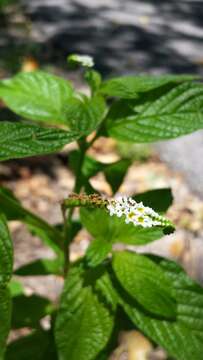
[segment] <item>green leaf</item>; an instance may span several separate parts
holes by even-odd
[[[167,260],[162,258],[153,256],[152,258],[163,270],[167,276],[171,281],[175,290],[175,295],[177,300],[178,306],[178,321],[185,326],[193,331],[194,333],[203,338],[203,288],[197,283],[186,275],[184,271],[179,265],[172,261]]]
[[[131,303],[131,306],[125,303],[123,307],[126,312],[131,319],[142,332],[156,343],[165,349],[168,353],[170,355],[176,359],[181,360],[197,360],[201,359],[202,353],[202,342],[187,328],[178,322],[172,322],[160,319],[152,318],[148,315],[135,307]]]
[[[82,135],[87,135],[96,129],[103,119],[106,110],[105,103],[103,98],[96,95],[90,98],[84,96],[80,98],[72,98],[65,109],[66,124],[68,125],[71,130]]]
[[[65,283],[65,285],[61,300],[61,303],[56,321],[55,335],[59,358],[63,360],[69,359],[74,360],[93,360],[107,344],[111,334],[113,326],[113,318],[109,309],[101,300],[99,296],[93,291],[92,284],[94,276],[97,275],[95,271],[89,274],[89,279],[85,279],[85,275],[80,268],[72,268]]]
[[[0,86],[0,96],[11,110],[12,110],[19,115],[25,118],[42,122],[55,123],[65,123],[65,119],[64,108],[68,103],[73,94],[73,90],[71,84],[66,80],[42,71],[36,71],[34,72],[27,72],[20,73],[11,79],[7,80],[1,81]]]
[[[90,267],[94,267],[100,264],[108,255],[112,248],[112,244],[111,243],[106,241],[103,239],[96,239],[92,241],[89,246],[86,253],[86,257],[88,264]]]
[[[11,325],[13,329],[16,329],[26,327],[35,328],[39,327],[39,323],[41,319],[50,313],[52,308],[49,300],[45,298],[35,295],[27,296],[23,295],[19,295],[14,297],[13,296],[12,313],[12,318]]]
[[[6,342],[10,328],[11,314],[11,302],[9,290],[5,287],[0,287],[0,359],[2,360],[4,359],[4,355],[6,344]]]
[[[27,264],[26,264],[15,270],[15,275],[24,276],[33,276],[52,275],[50,274],[58,275],[62,275],[63,271],[62,269],[62,265],[59,259],[39,259],[35,261]]]
[[[202,343],[203,321],[202,307],[203,301],[203,290],[199,285],[189,278],[179,266],[173,262],[151,255],[149,257],[154,264],[158,264],[165,274],[173,287],[173,294],[177,303],[177,315],[176,320],[170,321],[152,316],[143,309],[133,302],[133,300],[117,288],[120,299],[119,301],[130,318],[139,329],[147,336],[162,347],[173,357],[179,360],[191,360],[189,359],[199,360],[202,355]]]
[[[140,305],[144,307],[147,311],[166,318],[176,318],[176,304],[173,298],[172,288],[170,283],[161,268],[145,256],[130,252],[124,251],[116,253],[113,258],[113,268],[117,278],[122,286]]]
[[[117,309],[118,301],[118,296],[116,291],[114,288],[109,272],[107,271],[105,271],[97,280],[95,288],[99,295],[100,293],[103,298],[104,298],[106,302],[114,311]],[[107,266],[105,263],[105,266],[106,270],[107,270]]]
[[[0,122],[0,161],[27,157],[52,153],[61,150],[65,145],[74,141],[80,136],[75,133],[54,128],[49,128],[41,127],[34,125],[30,125],[26,123],[13,123],[4,121],[6,122]]]
[[[126,76],[115,78],[108,80],[103,83],[101,88],[101,92],[106,95],[128,99],[136,98],[139,93],[147,92],[149,91],[170,83],[179,83],[187,81],[191,81],[195,79],[195,76],[185,75],[174,75],[154,76],[143,75],[139,76]]]
[[[152,142],[166,139],[175,138],[179,136],[185,135],[203,128],[203,113],[202,109],[203,101],[203,88],[202,84],[194,83],[184,83],[174,88],[153,102],[142,107],[142,111],[138,113],[131,108],[126,110],[126,116],[121,113],[117,118],[110,112],[108,116],[107,126],[109,135],[123,141],[130,141],[139,143],[146,142]]]
[[[110,164],[105,168],[104,173],[105,177],[107,181],[110,185],[114,194],[117,192],[122,183],[128,169],[131,163],[129,160],[125,159],[122,159],[114,163]]]
[[[89,232],[94,238],[100,238],[111,243],[122,243],[136,245],[142,245],[150,242],[160,238],[163,236],[163,229],[157,227],[147,228],[143,228],[139,226],[135,227],[132,223],[126,224],[124,219],[113,216],[111,217],[108,212],[102,209],[93,209],[81,208],[80,213],[81,217],[81,221],[83,225]]]
[[[9,231],[7,225],[5,216],[0,212],[0,288],[5,287],[8,283],[11,278],[12,274],[13,264],[13,247],[12,242]]]
[[[36,233],[44,242],[44,243],[52,248],[56,253],[61,254],[61,252],[59,244],[62,243],[62,236],[60,232],[55,228],[50,225],[45,221],[38,217],[38,216],[27,210],[10,194],[6,188],[0,187],[0,211],[4,212],[8,220],[19,220],[28,225],[30,229]]]
[[[39,330],[34,332],[27,336],[22,337],[17,340],[12,342],[8,345],[6,353],[5,360],[42,360],[46,359],[53,360],[57,360],[57,358],[54,341],[53,337],[51,333],[46,331]]]
[[[153,208],[156,212],[161,213],[165,213],[172,204],[173,200],[173,197],[172,192],[170,188],[159,188],[161,189],[156,189],[147,191],[142,193],[137,194],[132,198],[137,202],[143,202],[144,205]]]

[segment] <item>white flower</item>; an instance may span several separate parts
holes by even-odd
[[[115,210],[115,206],[114,208],[113,204],[109,203],[107,206],[107,208],[111,217],[112,216],[116,213]]]
[[[127,214],[125,214],[126,216],[125,221],[127,224],[131,222],[133,222],[134,224],[136,217],[136,211],[135,213],[134,209],[130,210],[129,210]]]
[[[94,61],[92,57],[88,55],[84,55],[74,54],[68,57],[68,61],[71,62],[72,62],[82,65],[80,66],[88,67],[90,68],[94,66]]]
[[[152,208],[144,206],[142,202],[137,203],[135,200],[130,197],[120,197],[120,196],[113,200],[109,200],[109,204],[107,205],[107,209],[109,212],[110,216],[116,215],[118,218],[124,217],[126,224],[132,223],[136,226],[141,226],[144,228],[155,226],[165,226],[168,224],[168,220],[156,213]]]

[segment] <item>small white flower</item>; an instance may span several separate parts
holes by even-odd
[[[147,217],[143,214],[143,215],[136,216],[135,221],[136,225],[139,225],[145,228],[150,227],[154,226],[153,225],[153,222],[151,218]]]
[[[79,64],[84,67],[88,67],[90,68],[94,66],[94,61],[92,57],[88,55],[81,55],[77,54],[73,54],[68,57],[68,61],[71,62],[78,64]]]
[[[158,215],[153,209],[149,207],[145,207],[145,214],[153,216],[157,216]]]
[[[127,214],[125,214],[126,216],[125,221],[127,224],[131,222],[133,222],[134,224],[136,217],[136,212],[132,209],[130,210],[129,210]]]
[[[113,204],[109,203],[107,206],[107,208],[111,217],[112,216],[116,213],[115,210],[115,206],[114,208]]]

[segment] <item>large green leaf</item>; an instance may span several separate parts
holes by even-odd
[[[87,135],[96,129],[103,119],[105,112],[105,103],[103,98],[99,96],[95,96],[91,98],[84,96],[80,98],[75,97],[71,99],[68,104],[65,110],[66,123],[72,131],[79,133],[83,135]]]
[[[202,347],[203,315],[202,311],[203,297],[203,289],[188,277],[180,267],[173,262],[153,256],[149,258],[161,267],[173,287],[173,294],[177,302],[177,315],[176,320],[173,321],[155,317],[146,312],[143,308],[139,307],[127,294],[117,288],[120,297],[120,301],[125,311],[138,328],[155,342],[161,346],[173,357],[179,360],[188,360],[192,359],[197,360],[201,359],[202,355]]]
[[[27,157],[52,153],[60,150],[67,144],[76,140],[80,136],[75,133],[54,128],[49,128],[41,127],[24,123],[13,123],[4,121],[6,122],[0,122],[0,161]]]
[[[154,89],[170,83],[179,83],[192,80],[196,77],[188,75],[176,75],[154,76],[142,75],[140,76],[126,76],[115,78],[108,80],[103,83],[101,88],[101,92],[106,95],[118,97],[126,99],[131,99],[137,97],[139,93],[147,92]]]
[[[17,296],[13,297],[12,308],[12,317],[11,326],[13,329],[24,328],[22,327],[38,328],[40,320],[47,315],[51,313],[52,307],[49,300],[45,298],[35,295],[28,296],[22,295]]]
[[[124,141],[130,141],[139,143],[146,142],[151,142],[178,137],[195,131],[203,128],[203,85],[198,83],[184,83],[174,88],[153,102],[142,107],[142,111],[137,114],[136,109],[128,108],[126,116],[122,114],[116,113],[116,108],[113,113],[110,112],[108,116],[108,120],[107,124],[108,132],[111,136]]]
[[[8,283],[12,275],[13,261],[13,249],[12,242],[7,225],[5,216],[2,213],[2,209],[0,209],[0,288],[5,287]]]
[[[136,254],[131,252],[123,251],[115,254],[113,258],[113,268],[117,278],[124,289],[141,305],[148,311],[164,317],[175,318],[176,316],[176,305],[172,295],[172,288],[170,283],[161,268],[145,256]]]
[[[142,332],[149,337],[156,343],[157,343],[167,351],[173,357],[178,360],[197,360],[201,359],[202,353],[202,341],[196,336],[189,329],[178,322],[172,322],[160,319],[153,318],[148,315],[132,305],[125,303],[123,306],[125,311],[131,319]]]
[[[172,283],[175,290],[175,295],[177,300],[178,308],[178,321],[182,324],[190,329],[199,336],[203,339],[203,288],[193,280],[189,278],[180,266],[174,262],[164,259],[157,257],[152,256],[152,259],[158,263]]]
[[[160,238],[163,236],[163,229],[157,227],[149,228],[136,227],[132,223],[126,224],[124,219],[113,216],[111,217],[108,212],[102,209],[92,209],[82,208],[80,212],[81,216],[81,221],[86,228],[94,238],[99,238],[112,243],[122,243],[136,245],[140,245],[145,244]]]
[[[56,322],[55,334],[59,357],[62,360],[70,359],[73,360],[93,360],[106,345],[110,337],[113,326],[113,318],[109,309],[101,300],[97,293],[93,291],[91,283],[95,275],[95,272],[85,279],[80,268],[74,268],[70,271],[66,281]]]
[[[11,304],[10,293],[7,287],[0,287],[0,360],[4,360],[4,355],[6,344],[7,337],[10,329],[11,315]]]
[[[37,71],[20,73],[11,79],[1,81],[0,86],[0,98],[2,98],[9,108],[19,115],[32,120],[42,121],[50,123],[64,123],[65,121],[64,108],[73,94],[73,89],[69,82],[61,78],[42,71]]]
[[[12,195],[6,188],[0,187],[0,211],[4,213],[8,220],[19,220],[28,225],[30,229],[44,241],[46,245],[50,246],[56,253],[61,253],[60,246],[62,243],[62,236],[60,232],[55,228],[39,217],[23,207]]]
[[[12,342],[8,345],[5,357],[5,360],[42,360],[46,359],[53,360],[57,360],[56,351],[53,336],[51,331],[43,331],[40,329],[28,335],[20,338]]]

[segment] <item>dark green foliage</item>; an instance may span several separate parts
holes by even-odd
[[[11,326],[13,329],[24,328],[22,327],[38,328],[40,324],[39,325],[40,320],[51,312],[51,305],[49,300],[45,298],[35,295],[28,296],[22,295],[17,296],[13,297]]]
[[[8,347],[6,353],[5,360],[17,360],[15,359],[24,360],[42,360],[46,359],[53,360],[57,360],[56,348],[55,347],[53,335],[52,333],[47,331],[38,330],[33,332],[32,334],[21,338],[11,343]]]

